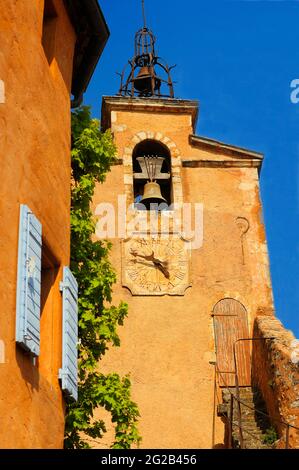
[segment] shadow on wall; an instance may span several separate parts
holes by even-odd
[[[20,369],[23,378],[26,383],[26,385],[31,387],[31,389],[39,390],[39,376],[38,363],[37,359],[33,357],[30,353],[28,353],[21,348],[16,344],[16,361]]]

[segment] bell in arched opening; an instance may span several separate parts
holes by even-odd
[[[160,185],[155,181],[150,181],[152,182],[147,182],[144,187],[144,193],[142,199],[141,199],[139,204],[143,204],[148,211],[152,208],[158,208],[160,205],[160,209],[164,209],[168,207],[166,199],[162,196],[161,191]],[[154,205],[155,207],[152,206]]]
[[[158,186],[153,186],[154,190],[154,195],[158,197],[159,203],[164,205],[167,210],[172,203],[171,167],[171,157],[168,148],[163,144],[155,140],[145,139],[135,146],[132,157],[133,169],[133,192],[135,207],[139,204],[144,197],[149,195],[149,187],[145,185],[150,182],[156,182]],[[148,199],[146,199],[147,203],[149,207]],[[144,210],[144,206],[140,208]],[[163,199],[160,199],[161,194]]]
[[[143,192],[143,196],[138,200],[138,204],[135,205],[139,210],[143,209],[152,210],[163,210],[168,208],[168,203],[166,198],[162,194],[160,184],[156,181],[164,175],[169,178],[170,175],[168,173],[164,174],[161,173],[161,169],[165,160],[164,157],[155,156],[151,156],[147,155],[149,156],[137,157],[137,159],[142,170],[142,173],[136,174],[135,172],[135,177],[138,176],[148,181],[144,185]]]

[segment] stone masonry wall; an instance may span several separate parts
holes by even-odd
[[[267,409],[273,424],[277,431],[280,439],[276,447],[285,447],[286,431],[286,427],[279,423],[282,421],[299,428],[299,360],[296,362],[297,355],[294,348],[294,337],[291,331],[286,330],[278,319],[272,316],[259,316],[255,318],[254,333],[254,338],[266,338],[271,337],[275,339],[253,342],[252,363],[252,372],[253,384],[257,386],[260,390],[266,403]],[[289,442],[289,448],[299,448],[299,430],[290,427]]]

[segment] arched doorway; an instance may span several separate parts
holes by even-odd
[[[235,343],[236,361],[239,386],[249,386],[251,382],[251,375],[250,346],[249,341],[240,341],[236,343],[236,341],[242,338],[249,338],[248,323],[248,318],[246,308],[238,301],[231,298],[226,298],[221,300],[214,306],[213,313],[217,360],[217,366],[220,373],[219,382],[221,386],[235,386],[235,380],[234,348]]]

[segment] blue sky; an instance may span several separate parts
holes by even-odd
[[[176,82],[175,92],[176,98],[197,99],[200,103],[200,116],[197,127],[198,134],[236,145],[263,152],[265,156],[261,177],[261,192],[270,258],[276,313],[280,320],[299,337],[299,247],[298,238],[299,216],[298,168],[299,154],[299,104],[292,104],[290,82],[299,77],[299,1],[247,1],[145,0],[148,24],[156,36],[158,54],[170,64],[178,64],[172,75]],[[85,97],[85,104],[91,105],[94,117],[100,117],[101,95],[112,95],[118,92],[119,78],[115,73],[121,71],[129,58],[133,55],[133,41],[135,32],[142,26],[141,0],[99,0],[111,32],[110,38]]]

